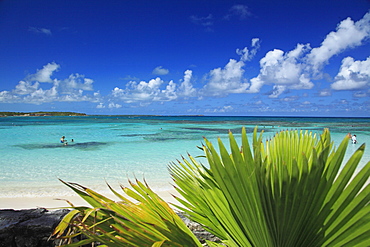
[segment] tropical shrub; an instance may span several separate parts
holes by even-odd
[[[220,243],[206,242],[210,246],[255,246],[259,247],[282,246],[370,246],[370,216],[369,211],[370,187],[368,181],[370,173],[370,161],[359,171],[355,171],[364,152],[365,144],[361,145],[344,165],[343,162],[349,139],[347,135],[336,150],[333,146],[329,130],[325,129],[319,138],[311,133],[295,130],[278,132],[271,140],[262,141],[262,132],[258,136],[257,127],[253,134],[251,147],[243,127],[240,147],[231,132],[229,136],[230,148],[226,148],[220,138],[218,141],[219,153],[206,138],[203,148],[208,164],[204,165],[191,156],[169,165],[169,171],[182,198],[177,198],[182,205],[178,208],[188,214],[191,219],[201,224],[223,241]],[[191,232],[187,230],[170,207],[145,185],[136,180],[137,184],[131,183],[132,189],[122,188],[126,195],[135,199],[136,203],[112,190],[122,202],[115,202],[79,185],[65,183],[82,196],[94,208],[76,207],[56,229],[55,234],[59,236],[68,231],[66,238],[82,233],[89,238],[84,242],[98,241],[106,246],[200,246],[199,242]]]

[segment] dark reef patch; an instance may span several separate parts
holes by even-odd
[[[170,132],[165,132],[149,135],[144,135],[143,138],[144,140],[152,142],[163,142],[168,141],[187,140],[198,140],[202,138],[202,136],[198,133],[193,133],[187,132],[185,133],[181,131],[168,131]]]
[[[18,147],[29,150],[40,149],[46,149],[65,148],[74,148],[82,150],[96,150],[96,149],[109,144],[108,142],[84,142],[80,143],[70,143],[66,145],[65,145],[61,143],[57,144],[53,143],[54,144],[24,144],[14,145],[12,146]]]

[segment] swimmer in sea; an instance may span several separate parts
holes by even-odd
[[[67,140],[65,140],[65,136],[62,136],[60,140],[61,143],[63,143]]]

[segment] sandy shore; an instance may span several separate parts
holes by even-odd
[[[57,209],[65,207],[69,207],[69,204],[65,200],[68,200],[76,206],[90,206],[82,198],[76,195],[77,196],[64,196],[57,199],[64,199],[64,200],[58,200],[54,197],[29,197],[7,198],[0,198],[0,209],[13,209],[17,210],[24,209],[41,208],[45,208],[51,210]],[[178,203],[171,194],[178,196],[178,193],[174,190],[169,191],[164,191],[156,192],[162,199],[169,203],[179,204]],[[118,200],[115,196],[111,195],[105,195],[109,198],[113,200]]]

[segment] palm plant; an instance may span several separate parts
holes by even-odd
[[[74,210],[67,214],[55,229],[53,235],[62,240],[61,242],[70,247],[91,244],[94,246],[97,242],[102,246],[153,246],[176,247],[187,246],[191,247],[196,246],[202,246],[195,236],[186,226],[179,216],[174,212],[172,208],[150,189],[148,185],[144,184],[137,180],[135,185],[135,183],[130,182],[132,189],[120,186],[128,197],[121,195],[108,185],[112,192],[122,201],[116,202],[87,188],[74,183],[69,183],[62,181],[90,204],[93,208],[85,207],[76,207],[70,203]],[[74,241],[79,235],[83,235],[81,241]]]
[[[368,183],[370,172],[370,161],[359,172],[355,172],[366,146],[362,144],[346,163],[342,166],[349,138],[345,137],[337,149],[333,147],[329,130],[325,129],[319,139],[312,133],[294,130],[277,133],[272,139],[262,142],[262,133],[258,135],[256,127],[251,147],[243,127],[240,148],[231,132],[229,136],[229,150],[218,139],[219,153],[206,138],[203,149],[208,162],[207,166],[200,163],[189,154],[189,160],[184,158],[177,163],[170,164],[169,171],[182,198],[177,198],[183,206],[178,206],[193,220],[200,223],[212,233],[221,239],[222,243],[207,242],[209,246],[324,246],[370,246],[370,216],[369,211],[370,187]],[[56,233],[60,235],[66,230],[68,225],[72,225],[72,231],[85,234],[88,238],[110,246],[200,246],[199,241],[184,227],[170,207],[151,191],[148,186],[138,182],[131,185],[137,192],[124,188],[125,193],[140,202],[139,204],[131,201],[114,191],[122,201],[117,203],[80,186],[66,183],[87,200],[94,208],[75,208],[57,228]],[[138,244],[137,238],[148,240]],[[141,214],[149,216],[143,219]],[[106,241],[102,239],[109,236]]]

